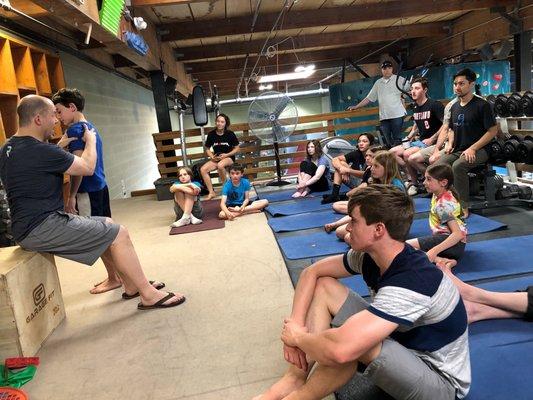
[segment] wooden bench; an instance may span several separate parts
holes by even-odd
[[[43,343],[65,318],[65,310],[58,275],[53,255],[44,253],[42,254],[23,250],[17,246],[12,247],[0,248],[0,360],[10,357],[35,355]]]

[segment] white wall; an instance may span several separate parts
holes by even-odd
[[[67,86],[77,88],[84,94],[86,101],[84,114],[97,128],[103,140],[105,172],[111,198],[118,198],[123,197],[123,180],[127,197],[131,191],[142,189],[152,188],[154,180],[159,178],[155,148],[151,134],[159,131],[152,92],[109,72],[105,71],[66,53],[62,53],[61,57]]]

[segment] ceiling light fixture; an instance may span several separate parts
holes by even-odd
[[[263,90],[269,90],[273,89],[273,85],[272,84],[269,84],[265,85],[259,85],[259,88],[258,89],[262,91]]]
[[[299,72],[314,71],[315,69],[315,65],[313,64],[311,64],[306,66],[302,65],[297,66],[294,70],[295,72]]]
[[[272,75],[268,75],[260,77],[258,81],[260,83],[264,83],[284,81],[303,79],[307,78],[314,74],[315,70],[314,69],[314,65],[307,67],[302,71],[289,73],[278,74]]]

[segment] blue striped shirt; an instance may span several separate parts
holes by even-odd
[[[383,275],[374,261],[368,254],[349,250],[344,256],[344,267],[352,274],[361,274],[371,292],[372,301],[368,311],[379,317],[398,324],[398,329],[389,336],[396,341],[411,350],[445,378],[457,389],[458,398],[465,397],[470,387],[471,377],[468,342],[467,314],[462,300],[457,289],[451,280],[430,262],[424,252],[417,250],[406,244],[402,252],[397,255]]]

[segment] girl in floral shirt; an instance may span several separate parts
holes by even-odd
[[[459,197],[456,191],[453,187],[453,173],[452,169],[449,165],[441,164],[433,164],[426,170],[425,175],[424,185],[428,192],[433,194],[431,202],[431,207],[429,217],[429,223],[433,234],[430,236],[413,239],[406,241],[415,248],[425,251],[430,261],[435,262],[436,258],[457,260],[463,255],[466,243],[467,229],[463,217],[463,211],[460,204]]]

